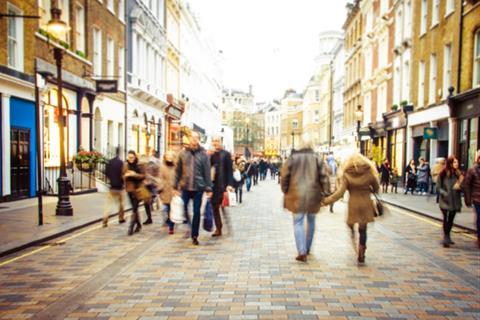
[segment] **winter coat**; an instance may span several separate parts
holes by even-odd
[[[348,214],[347,222],[350,226],[356,223],[365,224],[374,221],[375,212],[375,208],[371,198],[371,194],[372,190],[377,192],[379,188],[379,184],[377,170],[372,162],[365,157],[359,154],[353,154],[344,164],[340,187],[334,194],[326,198],[323,202],[327,205],[331,204],[341,198],[346,191],[349,191]]]
[[[441,173],[438,178],[438,183],[437,188],[439,188],[439,195],[440,193],[439,202],[439,207],[444,210],[460,212],[462,207],[461,200],[461,191],[453,188],[457,181],[462,182],[464,177],[459,173],[455,174],[442,176]]]
[[[233,166],[231,156],[229,152],[224,150],[220,150],[213,153],[210,158],[210,163],[211,167],[214,171],[213,184],[213,196],[211,200],[213,204],[221,204],[223,199],[223,194],[226,190],[227,186],[234,186],[233,173]]]
[[[205,149],[199,146],[197,149],[191,149],[189,148],[182,150],[179,156],[176,171],[176,181],[175,185],[177,190],[198,191],[203,191],[208,192],[212,191],[211,173],[210,162]]]
[[[430,175],[430,166],[426,163],[422,165],[419,165],[417,168],[417,182],[420,183],[427,183],[429,179]]]
[[[416,185],[416,177],[417,179],[416,172],[416,166],[415,168],[411,167],[413,166],[407,165],[406,170],[405,168],[406,182],[407,188],[415,189]]]
[[[380,168],[381,182],[383,183],[387,183],[388,185],[390,178],[390,174],[391,172],[390,165],[385,165],[387,164],[383,163]]]
[[[105,173],[110,182],[110,188],[113,190],[122,190],[124,186],[124,181],[123,177],[124,171],[124,164],[122,160],[118,157],[115,157],[109,161],[106,167],[106,171]]]
[[[320,210],[321,202],[325,196],[329,195],[330,184],[328,176],[322,159],[314,153],[313,149],[302,149],[291,155],[283,166],[281,172],[281,188],[284,195],[284,207],[293,213],[316,213]]]
[[[139,165],[138,161],[137,159],[134,163],[130,163],[127,161],[124,166],[124,170],[125,174],[128,170],[136,172],[134,176],[124,177],[125,181],[126,189],[127,192],[135,192],[136,190],[141,184],[144,180],[145,179],[145,175],[143,165]]]
[[[163,204],[170,204],[173,197],[173,190],[175,183],[175,165],[169,165],[164,161],[160,168],[160,182],[158,186],[159,193],[160,195],[160,199]]]
[[[476,205],[480,205],[480,165],[478,164],[468,170],[464,183],[465,201],[466,206]]]

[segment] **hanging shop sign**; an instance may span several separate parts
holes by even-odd
[[[438,128],[429,127],[425,127],[427,128],[424,128],[423,139],[438,139]]]
[[[167,109],[167,114],[171,117],[176,119],[180,119],[182,115],[182,110],[179,109],[172,105],[170,105]]]
[[[96,92],[99,93],[114,93],[118,92],[118,81],[116,80],[96,80]]]

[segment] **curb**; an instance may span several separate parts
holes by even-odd
[[[47,241],[60,237],[78,230],[92,225],[100,222],[104,219],[102,218],[95,219],[77,226],[71,227],[65,230],[28,242],[16,247],[7,250],[0,253],[0,258],[10,255],[33,246],[36,246]],[[119,212],[109,215],[109,219],[110,218],[117,216]],[[123,211],[127,212],[133,210],[130,208]]]
[[[387,200],[382,199],[382,203],[383,202],[389,205],[409,211],[410,211],[417,214],[437,221],[443,222],[444,221],[440,218],[426,213],[397,203]],[[460,229],[462,229],[467,230],[467,231],[472,233],[476,233],[475,229],[454,223],[454,226]]]

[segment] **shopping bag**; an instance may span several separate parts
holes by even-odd
[[[222,207],[226,207],[230,206],[228,192],[224,192],[223,196]]]
[[[236,182],[240,182],[242,179],[242,177],[240,171],[237,169],[235,169],[233,173],[233,177]]]
[[[204,192],[202,196],[202,199],[200,209],[200,214],[203,215],[204,215],[206,207],[206,205],[209,200],[206,194],[206,192]]]
[[[229,206],[235,206],[237,205],[236,196],[235,192],[229,192],[231,191],[227,192],[228,196]]]
[[[178,196],[174,196],[172,199],[171,203],[170,216],[170,220],[175,223],[182,223],[185,219],[184,208],[184,204],[182,198]]]
[[[210,201],[209,199],[206,203],[205,210],[203,217],[203,229],[208,232],[211,232],[213,228],[213,209]]]

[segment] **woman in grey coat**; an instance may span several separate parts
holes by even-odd
[[[459,160],[454,156],[450,156],[447,160],[445,168],[440,173],[438,179],[438,185],[440,197],[439,206],[443,215],[443,229],[444,233],[443,246],[446,248],[455,243],[451,239],[450,234],[456,213],[461,211],[461,187],[464,177],[462,173],[459,169]]]

